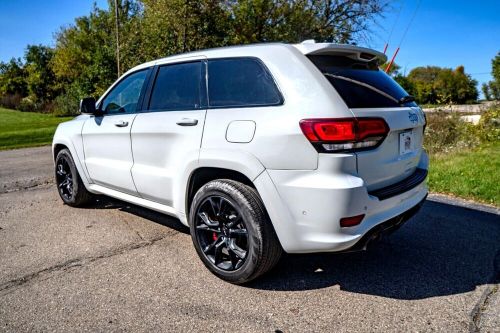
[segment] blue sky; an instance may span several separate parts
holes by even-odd
[[[396,62],[407,72],[416,66],[431,65],[453,68],[463,64],[467,73],[471,73],[473,77],[481,83],[491,79],[491,60],[500,49],[500,0],[486,0],[467,1],[462,0],[422,0],[414,20],[403,41]],[[73,23],[73,18],[90,13],[94,0],[0,0],[0,61],[7,61],[12,57],[22,57],[26,44],[54,44],[54,34],[61,26]],[[389,43],[388,55],[391,56],[400,42],[405,29],[414,12],[419,0],[391,0],[391,9],[380,22],[380,27],[374,28],[369,40],[364,42],[365,45],[382,51],[393,26],[394,30]],[[98,7],[107,7],[107,0],[96,0]],[[394,24],[400,10],[398,24]]]

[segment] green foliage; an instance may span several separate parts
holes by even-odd
[[[466,198],[478,200],[500,206],[500,192],[498,191],[500,162],[500,106],[496,105],[483,112],[479,124],[475,126],[461,120],[458,114],[453,113],[435,112],[427,114],[427,123],[424,145],[430,154],[430,171],[428,182],[431,191],[445,193],[449,193]]]
[[[500,52],[498,52],[496,56],[491,60],[492,66],[492,72],[493,80],[483,84],[482,89],[485,99],[490,100],[494,99],[495,100],[500,100]]]
[[[86,96],[99,97],[120,74],[140,63],[182,52],[222,46],[260,42],[299,42],[306,39],[346,43],[353,43],[364,38],[370,27],[386,10],[389,2],[385,0],[241,0],[117,0],[118,21],[115,17],[115,0],[108,0],[109,10],[102,10],[95,6],[89,15],[76,18],[73,24],[61,28],[56,34],[55,48],[38,45],[27,46],[24,63],[19,60],[13,60],[9,63],[0,65],[0,102],[17,108],[38,110],[51,108],[54,101],[57,114],[72,114],[74,99]],[[118,25],[118,43],[116,34]]]
[[[87,95],[80,90],[78,85],[74,84],[69,86],[67,90],[62,94],[57,97],[54,102],[54,109],[53,114],[57,116],[74,116],[79,114],[79,101]]]
[[[114,30],[112,22],[112,16],[110,12],[101,10],[95,7],[92,13],[88,16],[77,18],[74,25],[62,29],[56,36],[56,49],[51,64],[55,74],[62,87],[67,87],[69,84],[78,86],[79,89],[89,95],[98,96],[103,93],[112,82],[117,78],[114,39]]]
[[[7,63],[0,62],[0,95],[15,95],[26,96],[27,94],[26,73],[23,67],[22,60],[13,58]]]
[[[412,84],[408,85],[409,93],[416,97],[417,103],[426,104],[462,104],[478,100],[478,92],[476,87],[477,81],[472,79],[470,75],[466,74],[463,66],[460,66],[453,70],[449,68],[442,68],[434,66],[429,66],[425,67],[417,67],[410,72],[407,78]]]
[[[463,121],[458,113],[452,113],[441,111],[435,111],[437,112],[427,113],[427,124],[425,133],[424,144],[425,149],[430,153],[447,152],[454,151],[466,148],[471,148],[478,145],[480,141],[476,133],[475,127],[473,124]]]
[[[480,121],[477,127],[478,134],[481,139],[486,142],[500,142],[500,105],[497,105],[490,108],[482,113]]]
[[[393,62],[387,74],[393,77],[393,78],[401,76],[402,77],[404,77],[400,74],[400,70],[401,68],[397,63]],[[379,66],[380,70],[384,71],[385,72],[390,62],[388,61],[383,64]]]
[[[487,83],[483,83],[481,87],[481,89],[486,100],[491,100],[491,91],[489,85]]]
[[[54,73],[51,68],[50,65],[54,52],[52,48],[41,45],[28,45],[25,55],[25,60],[24,69],[26,72],[26,82],[28,90],[28,93],[32,100],[42,103],[50,101],[58,94],[58,90],[56,87],[56,79]]]
[[[494,79],[495,82],[500,83],[500,52],[498,52],[496,56],[492,59],[492,75]]]

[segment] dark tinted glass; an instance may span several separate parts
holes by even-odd
[[[277,105],[282,103],[281,96],[270,74],[261,62],[255,59],[249,58],[234,58],[228,59],[209,60],[208,65],[209,81],[208,79],[209,95],[209,105],[212,107],[229,107]]]
[[[341,56],[313,56],[308,57],[322,72],[334,87],[343,99],[349,108],[370,108],[385,107],[416,106],[415,102],[400,103],[401,98],[409,95],[400,85],[384,72],[379,70],[377,62],[364,62]]]
[[[202,83],[201,78],[201,62],[186,63],[169,65],[160,67],[154,85],[149,106],[149,110],[190,110],[200,108],[200,87]]]
[[[101,108],[106,114],[127,113],[133,113],[137,110],[137,105],[143,85],[147,75],[148,70],[143,70],[129,75],[120,81],[103,100],[101,104]]]

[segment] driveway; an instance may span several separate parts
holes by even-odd
[[[420,213],[398,231],[367,252],[343,254],[286,255],[272,272],[246,286],[235,286],[221,281],[208,272],[197,257],[186,228],[177,220],[143,208],[102,197],[89,208],[77,209],[63,205],[52,182],[52,163],[49,147],[0,152],[0,331],[229,331],[233,332],[362,331],[475,331],[500,332],[500,307],[498,287],[500,280],[500,219],[497,210],[478,205],[470,206],[450,198],[434,197],[427,201]]]

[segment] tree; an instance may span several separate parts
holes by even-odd
[[[15,95],[26,96],[27,94],[26,73],[21,59],[12,58],[8,63],[0,62],[0,95]]]
[[[41,45],[28,45],[25,54],[25,70],[27,74],[26,81],[29,95],[38,101],[45,102],[52,100],[57,95],[58,91],[55,75],[50,66],[51,61],[54,53],[53,49],[49,47]]]
[[[483,83],[481,88],[484,96],[487,101],[491,100],[491,93],[489,85],[487,83]]]
[[[244,0],[242,1],[230,1],[229,9],[232,20],[232,34],[231,44],[279,41],[297,43],[307,39],[314,39],[320,42],[332,42],[345,43],[352,42],[364,37],[370,26],[387,8],[388,2],[380,0],[332,0],[328,1],[320,0],[298,0],[292,1],[288,0]]]
[[[466,74],[463,66],[459,66],[454,70],[447,68],[442,68],[434,66],[429,66],[425,67],[418,67],[412,70],[408,76],[408,80],[413,84],[413,93],[417,101],[424,104],[429,103],[433,104],[454,103],[460,104],[477,100],[478,92],[476,87],[477,81],[473,80],[470,75]]]

